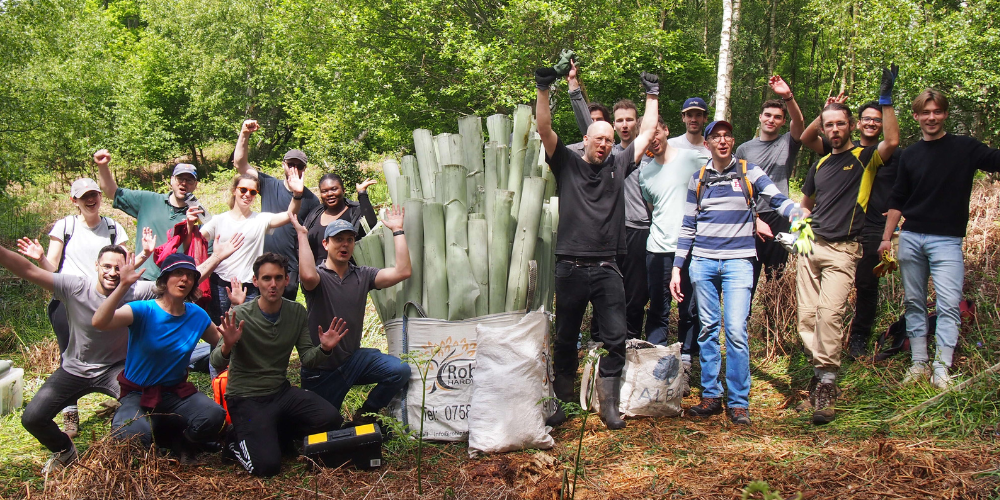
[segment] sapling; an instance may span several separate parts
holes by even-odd
[[[441,346],[434,346],[430,351],[412,350],[406,353],[401,356],[402,361],[416,367],[421,380],[422,387],[420,427],[417,436],[417,450],[416,465],[418,478],[418,494],[422,494],[422,452],[424,423],[426,415],[426,392],[427,394],[426,382],[430,367],[433,360],[440,350]]]

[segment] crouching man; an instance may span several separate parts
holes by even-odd
[[[308,243],[308,231],[294,217],[292,222],[298,234],[299,246],[299,276],[307,302],[309,329],[314,343],[321,342],[317,332],[339,318],[346,322],[346,336],[336,345],[331,356],[316,367],[303,366],[301,373],[302,387],[318,394],[339,409],[346,395],[354,385],[376,384],[359,410],[355,412],[352,424],[359,425],[375,422],[368,414],[376,413],[389,404],[394,396],[407,385],[411,375],[410,367],[399,359],[373,348],[361,348],[363,324],[368,292],[373,289],[381,289],[395,285],[412,275],[409,253],[403,231],[403,209],[397,206],[387,212],[383,224],[392,231],[396,258],[395,267],[382,269],[356,265],[350,261],[354,251],[356,234],[353,224],[342,219],[331,222],[325,229],[323,245],[327,252],[326,260],[317,267]]]
[[[281,255],[269,252],[257,258],[253,265],[253,283],[260,291],[260,295],[250,302],[242,304],[223,317],[220,333],[224,339],[212,352],[211,363],[219,371],[230,368],[225,398],[233,426],[227,437],[226,447],[249,473],[259,476],[274,476],[280,471],[281,440],[339,428],[343,421],[337,409],[317,394],[290,385],[286,374],[292,347],[296,348],[303,366],[313,368],[328,360],[334,349],[346,333],[345,321],[334,318],[327,329],[318,328],[319,346],[314,346],[307,330],[308,322],[306,310],[301,304],[282,298],[289,277],[289,260]]]

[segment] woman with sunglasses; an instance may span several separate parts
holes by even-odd
[[[356,186],[358,201],[353,201],[346,198],[342,178],[338,175],[331,172],[321,177],[319,184],[321,205],[308,213],[305,218],[303,225],[308,231],[308,238],[311,250],[318,263],[326,259],[327,253],[322,243],[326,226],[336,220],[345,220],[351,223],[357,236],[360,240],[365,234],[360,222],[362,216],[366,219],[370,227],[375,226],[378,221],[373,207],[370,202],[366,188],[378,182],[372,179],[367,179]]]
[[[256,212],[251,209],[259,192],[259,182],[257,177],[249,174],[239,174],[233,180],[229,204],[231,210],[213,217],[200,231],[207,240],[211,241],[218,235],[221,241],[227,241],[234,235],[241,232],[244,236],[244,244],[231,257],[219,264],[210,280],[212,292],[212,300],[209,310],[212,319],[217,325],[230,307],[229,293],[242,289],[246,291],[245,301],[258,296],[257,288],[252,284],[254,260],[264,252],[264,237],[275,228],[289,224],[290,214],[298,215],[304,188],[301,172],[296,175],[290,175],[288,180],[293,196],[286,212],[276,213]]]

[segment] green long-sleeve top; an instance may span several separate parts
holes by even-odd
[[[296,348],[303,366],[309,368],[317,367],[329,358],[329,354],[324,353],[321,348],[313,345],[308,332],[308,320],[306,309],[300,304],[284,299],[277,321],[273,323],[265,318],[256,300],[234,307],[236,322],[244,321],[242,336],[232,348],[228,359],[222,355],[222,341],[211,354],[210,361],[219,372],[229,366],[229,379],[225,393],[237,396],[248,397],[264,396],[276,393],[287,379],[287,369],[292,348]]]

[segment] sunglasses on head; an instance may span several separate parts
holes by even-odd
[[[255,196],[258,194],[258,190],[244,187],[238,187],[239,190],[241,194],[246,194],[249,192],[251,196]]]

